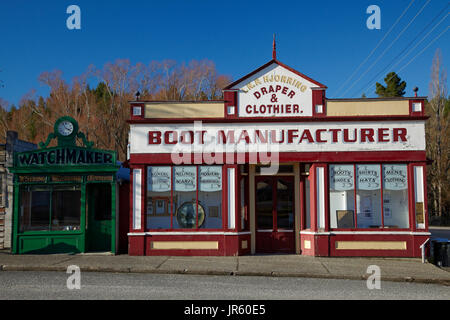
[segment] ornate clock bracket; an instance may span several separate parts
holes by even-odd
[[[81,139],[86,149],[91,149],[95,143],[87,140],[84,133],[78,131],[78,125],[77,121],[70,117],[60,117],[55,123],[54,132],[50,133],[47,138],[45,142],[40,142],[38,148],[43,149],[47,148],[50,143],[54,138],[58,139],[58,146],[76,146],[76,138]],[[73,123],[75,132],[67,137],[62,137],[57,131],[57,124],[62,120],[67,120]]]

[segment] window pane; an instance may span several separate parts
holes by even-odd
[[[30,189],[23,188],[21,192],[20,207],[20,231],[48,231],[50,226],[50,197],[51,193],[49,188],[43,187],[34,187]]]
[[[310,212],[310,180],[307,178],[305,178],[305,213],[306,217],[305,226],[306,229],[310,229],[311,225],[310,223],[311,219]]]
[[[203,209],[205,216],[203,224],[201,224],[201,219],[199,219],[199,226],[203,229],[213,229],[222,228],[222,166],[199,166],[199,189],[198,196],[199,214]]]
[[[53,189],[52,196],[52,213],[51,230],[67,230],[80,230],[81,204],[81,192],[79,187],[58,187]]]
[[[245,189],[245,177],[241,177],[240,184],[240,206],[241,222],[241,226],[242,230],[247,230],[246,227],[247,227],[245,221],[246,223],[246,216],[245,218],[246,208]]]
[[[106,183],[87,184],[89,185],[87,186],[92,188],[92,192],[94,192],[90,194],[97,198],[102,200],[94,201],[95,207],[94,209],[95,211],[94,219],[97,221],[111,220],[111,185]]]
[[[170,229],[170,221],[171,203],[170,199],[171,195],[171,187],[172,183],[171,166],[161,167],[154,166],[152,167],[148,167],[147,172],[147,211],[146,218],[147,216],[146,226],[150,229]]]
[[[173,228],[180,228],[195,229],[197,216],[196,203],[197,177],[197,167],[193,166],[179,166],[173,168],[173,183],[174,187],[173,196],[173,202],[175,213],[173,220]],[[199,225],[202,226],[204,219],[204,210],[200,210]]]
[[[380,165],[357,165],[356,168],[357,172],[356,181],[357,192],[356,196],[357,210],[357,224],[358,228],[377,228],[381,226],[381,188],[380,169]]]
[[[383,200],[384,222],[384,227],[401,228],[409,228],[408,189],[407,165],[390,164],[388,165],[383,165]]]
[[[293,229],[294,219],[294,201],[293,197],[295,192],[294,191],[294,186],[293,179],[288,179],[278,178],[277,181],[277,229]]]
[[[272,216],[273,204],[272,180],[269,178],[262,180],[258,181],[256,185],[256,205],[257,227],[259,229],[273,229],[273,214]]]
[[[330,207],[330,228],[355,228],[354,219],[354,165],[330,165],[329,169]]]

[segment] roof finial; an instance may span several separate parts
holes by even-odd
[[[275,38],[275,34],[274,32],[273,39],[273,48],[272,57],[275,61],[276,59],[276,43]]]

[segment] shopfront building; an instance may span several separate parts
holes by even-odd
[[[227,87],[222,101],[179,102],[131,101],[130,106],[130,150],[129,163],[131,172],[129,254],[136,255],[236,255],[266,253],[292,253],[317,256],[384,256],[417,257],[421,255],[420,246],[429,238],[426,197],[425,114],[423,97],[374,99],[326,99],[326,86],[281,63],[275,58]]]
[[[10,170],[14,175],[14,205],[12,253],[20,254],[25,253],[48,253],[117,252],[116,173],[120,167],[116,162],[116,153],[112,151],[95,149],[92,143],[86,140],[85,135],[78,130],[78,123],[70,117],[62,117],[55,122],[54,129],[45,143],[40,143],[37,150],[15,153],[14,158],[14,165]],[[53,139],[57,139],[57,147],[48,147]],[[84,146],[77,146],[77,138]]]

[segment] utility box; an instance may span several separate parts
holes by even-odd
[[[440,267],[449,267],[450,265],[450,241],[447,239],[438,238],[440,239],[433,239],[432,242],[432,253],[433,251],[434,264]]]

